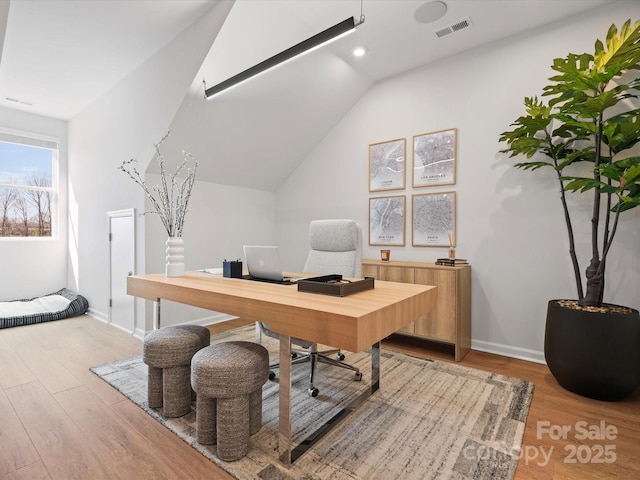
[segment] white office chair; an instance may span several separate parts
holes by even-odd
[[[362,231],[360,225],[353,220],[343,219],[334,219],[330,220],[315,220],[310,223],[309,231],[310,251],[304,267],[304,273],[321,275],[336,274],[341,274],[345,277],[359,278],[361,273],[362,245]],[[317,352],[317,344],[302,339],[292,338],[291,343],[306,350],[295,350],[291,364],[310,362],[310,375],[308,392],[312,397],[316,397],[320,391],[314,386],[314,376],[317,361],[323,363],[355,371],[355,379],[359,382],[362,378],[362,374],[359,369],[343,362],[344,356],[338,349]],[[269,329],[269,325],[264,323],[258,323],[260,332],[270,337],[278,339],[279,335]],[[279,363],[269,366],[272,370],[279,367]],[[269,378],[274,379],[276,374],[271,371]],[[333,354],[336,358],[328,356]]]

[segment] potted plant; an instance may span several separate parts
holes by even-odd
[[[149,188],[142,176],[135,166],[138,160],[132,159],[123,161],[119,169],[125,173],[141,187],[155,210],[146,213],[155,213],[160,217],[168,236],[166,243],[167,262],[165,272],[167,277],[176,277],[183,276],[185,271],[184,256],[184,243],[182,236],[186,214],[190,210],[189,202],[195,180],[198,163],[189,152],[182,151],[182,160],[171,174],[167,174],[165,168],[164,157],[159,148],[169,136],[170,131],[154,146],[160,171],[161,184]]]
[[[549,97],[546,103],[536,97],[524,99],[526,113],[512,124],[513,129],[502,133],[500,139],[508,145],[502,152],[525,160],[514,165],[528,171],[551,168],[560,187],[560,200],[567,229],[569,250],[577,291],[577,300],[553,300],[549,302],[545,332],[545,357],[550,370],[558,382],[567,389],[584,396],[605,400],[620,400],[633,392],[640,382],[640,318],[636,309],[604,303],[605,271],[619,222],[625,212],[640,205],[640,156],[630,150],[640,142],[640,125],[637,95],[640,83],[640,20],[633,25],[629,19],[620,30],[613,24],[608,31],[605,43],[597,39],[594,53],[572,54],[554,60],[552,68],[557,74],[550,78],[551,83],[543,89],[542,97]],[[586,194],[592,203],[592,213],[590,221],[591,258],[583,277],[576,248],[574,222],[566,200],[568,191]]]

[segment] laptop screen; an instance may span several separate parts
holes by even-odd
[[[283,274],[281,261],[279,253],[279,248],[276,246],[266,246],[246,245],[243,247],[245,256],[247,268],[250,276],[256,278],[277,281],[283,281]]]

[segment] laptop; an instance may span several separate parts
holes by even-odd
[[[290,277],[285,277],[283,274],[279,250],[279,246],[268,246],[247,245],[243,246],[247,269],[249,273],[242,278],[253,280],[284,284],[292,284],[297,283],[298,278]]]

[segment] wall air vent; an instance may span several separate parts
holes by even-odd
[[[437,38],[441,38],[452,33],[465,29],[472,26],[470,17],[466,17],[462,19],[434,32]]]

